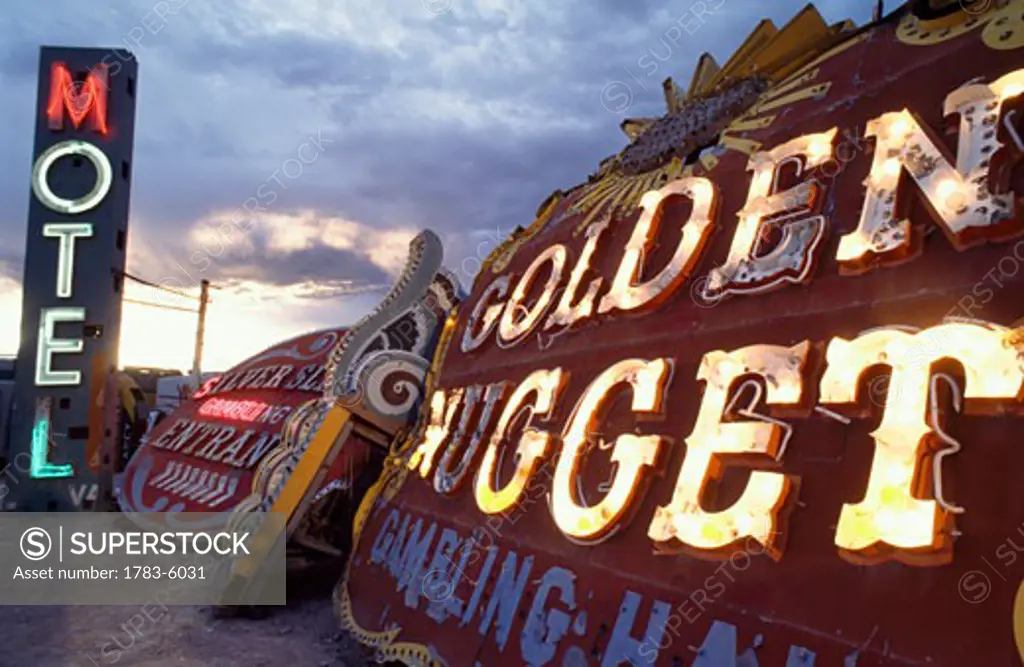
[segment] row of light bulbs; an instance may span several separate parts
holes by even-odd
[[[443,494],[454,495],[471,480],[478,508],[488,516],[513,512],[542,463],[554,459],[554,444],[561,442],[549,493],[553,520],[567,538],[588,543],[605,539],[623,526],[646,484],[667,459],[669,439],[661,435],[621,434],[611,445],[610,461],[618,465],[606,494],[590,505],[579,494],[583,463],[607,406],[620,391],[632,392],[631,410],[638,416],[663,416],[675,360],[627,358],[611,365],[594,379],[577,400],[559,437],[537,426],[534,420],[551,420],[556,407],[564,402],[568,373],[561,368],[533,370],[498,408],[510,384],[436,390],[431,399],[429,422],[406,464]],[[835,337],[827,344],[825,369],[820,380],[819,401],[825,406],[855,410],[862,402],[863,374],[880,364],[892,367],[891,382],[880,424],[873,434],[875,454],[863,500],[842,506],[834,542],[843,555],[859,563],[890,559],[919,564],[922,553],[940,561],[949,556],[953,517],[939,501],[914,495],[929,472],[923,464],[934,448],[933,409],[929,408],[931,363],[952,358],[964,368],[963,396],[968,407],[977,402],[1018,405],[1024,395],[1024,368],[1007,329],[986,323],[951,321],[916,333],[899,326],[868,331],[851,340]],[[764,379],[764,405],[793,409],[806,405],[809,341],[792,346],[754,345],[729,352],[713,351],[703,355],[697,377],[706,387],[669,503],[657,508],[646,533],[659,546],[719,558],[744,540],[755,539],[771,557],[779,559],[786,535],[782,516],[795,499],[797,477],[768,469],[753,470],[743,494],[729,507],[715,512],[704,509],[708,487],[721,479],[725,466],[754,462],[760,469],[781,466],[785,447],[782,423],[769,418],[737,421],[728,401],[740,378],[755,376]],[[507,439],[524,407],[532,414],[515,443]],[[500,484],[503,457],[514,450],[513,473]],[[468,445],[464,442],[473,419],[478,423]]]
[[[611,225],[606,221],[589,226],[576,265],[569,267],[569,248],[555,243],[536,255],[517,281],[511,272],[493,279],[477,300],[461,337],[461,351],[471,353],[493,337],[502,349],[519,344],[538,329],[566,329],[596,315],[656,309],[692,275],[718,220],[719,191],[713,180],[686,175],[642,196],[641,211],[606,294],[598,298],[605,279],[599,276],[582,285],[596,255],[599,242]],[[908,109],[886,113],[868,122],[866,135],[876,139],[872,168],[865,182],[865,198],[856,230],[841,237],[836,256],[841,272],[860,273],[879,265],[904,260],[912,248],[911,221],[900,217],[903,173],[919,186],[947,237],[960,250],[985,240],[998,240],[1018,235],[1022,224],[1012,193],[992,193],[989,179],[993,157],[1004,149],[995,126],[1005,102],[1024,91],[1024,68],[989,83],[970,83],[950,93],[945,100],[945,115],[959,114],[961,121],[956,162],[952,165],[933,135]],[[751,185],[725,262],[711,271],[700,293],[711,302],[728,295],[762,293],[790,283],[809,283],[830,221],[819,212],[826,185],[808,174],[834,158],[837,127],[826,131],[802,136],[750,157]],[[684,195],[694,203],[672,257],[661,270],[645,279],[645,257],[657,242],[667,198]],[[796,160],[806,180],[791,188],[778,190],[780,168]],[[771,252],[761,252],[760,243],[766,225],[780,225],[784,236]],[[527,304],[528,296],[541,275],[548,275],[539,298]]]

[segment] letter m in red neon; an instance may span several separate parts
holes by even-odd
[[[67,65],[62,62],[54,62],[51,68],[50,90],[47,108],[48,124],[50,129],[59,130],[63,129],[65,112],[76,129],[80,128],[84,120],[89,116],[92,129],[102,134],[107,132],[107,112],[108,72],[105,64],[100,64],[90,69],[84,81],[75,81]]]

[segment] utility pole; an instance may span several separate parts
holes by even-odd
[[[201,385],[201,367],[207,307],[209,300],[210,280],[202,279],[201,284],[200,302],[198,309],[198,318],[192,370],[194,390],[198,390]]]

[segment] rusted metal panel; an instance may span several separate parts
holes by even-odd
[[[1003,402],[997,412],[960,414],[944,403],[947,427],[964,450],[942,462],[942,497],[967,510],[955,517],[950,563],[936,556],[911,565],[891,559],[864,566],[836,546],[840,512],[864,497],[877,447],[872,439],[884,406],[902,391],[876,372],[860,376],[862,411],[840,415],[818,400],[828,342],[882,326],[934,327],[951,315],[1011,326],[1021,318],[1024,244],[1016,237],[959,249],[931,223],[916,228],[921,244],[904,262],[849,276],[835,261],[841,237],[857,229],[874,150],[865,125],[883,114],[908,108],[943,139],[948,156],[957,155],[957,127],[942,113],[945,97],[971,80],[990,82],[1022,66],[1021,51],[1006,47],[1001,37],[1012,26],[1024,30],[1024,2],[992,7],[966,26],[923,38],[897,17],[848,40],[795,77],[802,82],[764,100],[725,145],[768,148],[836,126],[836,171],[825,175],[819,209],[828,224],[808,280],[765,293],[708,301],[699,298],[710,271],[725,262],[751,182],[747,153],[723,147],[687,172],[710,179],[720,191],[718,220],[691,276],[657,307],[644,313],[596,315],[567,329],[541,327],[514,345],[496,345],[494,334],[468,354],[459,347],[474,312],[495,278],[512,275],[506,297],[536,258],[556,244],[564,244],[570,258],[557,287],[563,288],[588,239],[580,224],[591,212],[570,210],[588,190],[571,191],[537,224],[483,271],[441,347],[433,389],[452,390],[507,382],[514,388],[536,370],[561,368],[568,376],[549,415],[516,418],[497,446],[513,451],[527,423],[550,432],[555,440],[512,509],[487,516],[478,507],[472,482],[445,494],[409,467],[414,450],[428,436],[428,405],[416,433],[400,445],[357,516],[356,545],[338,596],[343,625],[379,651],[379,659],[452,666],[545,665],[944,667],[1020,665],[1015,600],[1024,575],[1016,544],[1024,545],[1024,501],[1013,491],[1022,465],[1020,395]],[[748,541],[722,552],[660,549],[648,535],[654,515],[671,500],[708,386],[697,378],[706,353],[755,345],[796,346],[807,340],[807,402],[790,411],[755,403],[745,414],[770,416],[792,433],[776,466],[732,461],[703,501],[708,512],[730,508],[751,484],[751,468],[789,475],[794,486],[777,531],[786,533],[773,558],[761,543]],[[621,470],[607,444],[622,434],[663,435],[669,439],[609,536],[585,542],[569,539],[553,520],[553,480],[573,413],[587,387],[612,364],[629,358],[672,360],[660,415],[638,420],[623,392],[588,435],[593,444],[579,470],[576,492],[586,506],[601,501]],[[641,211],[611,217],[579,290],[603,276],[599,297],[607,293]],[[663,267],[677,247],[690,207],[685,203],[663,209],[657,246],[646,253],[649,266]],[[470,416],[464,434],[467,441],[479,427],[484,443],[467,459],[472,477],[494,428]],[[1003,184],[1019,197],[1024,191],[1024,170],[1005,171]],[[499,463],[498,479],[507,484],[517,466],[511,451]],[[526,312],[539,298],[548,274],[542,273],[524,300]],[[928,219],[922,200],[909,196],[911,220]],[[938,497],[930,476],[915,498]],[[938,363],[933,367],[959,382],[958,369]],[[1024,97],[1008,100],[1004,115],[1024,107]],[[998,130],[1009,146],[1012,123]],[[770,123],[746,121],[773,114]],[[456,410],[449,436],[461,421]]]

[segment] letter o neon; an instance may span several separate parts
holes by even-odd
[[[113,175],[111,165],[105,154],[93,144],[77,140],[69,140],[57,144],[44,151],[37,159],[33,167],[31,184],[35,196],[48,208],[56,212],[71,215],[79,214],[92,209],[99,205],[109,192],[112,185]],[[59,158],[76,155],[85,157],[92,163],[97,173],[97,179],[91,191],[77,199],[66,199],[55,194],[48,184],[48,172]]]

